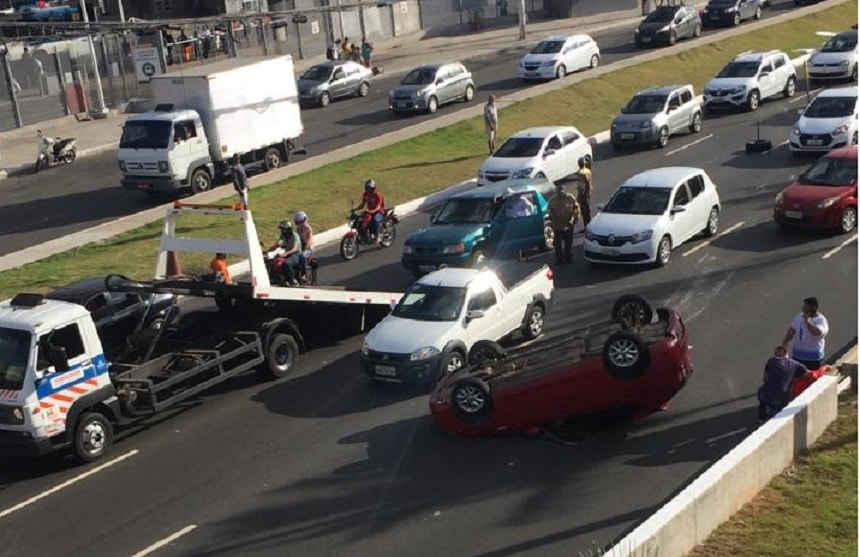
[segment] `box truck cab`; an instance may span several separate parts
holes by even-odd
[[[181,74],[154,77],[151,81],[155,110],[130,117],[125,123],[118,151],[118,161],[124,188],[155,194],[174,193],[189,187],[194,194],[207,191],[229,170],[231,158],[237,154],[244,165],[260,164],[267,170],[275,169],[288,159],[303,131],[293,64],[289,55],[237,66],[234,59],[185,71]]]

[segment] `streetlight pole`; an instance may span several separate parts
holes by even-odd
[[[519,13],[519,37],[518,37],[521,41],[526,39],[526,5],[525,0],[520,0]]]
[[[89,26],[89,18],[86,7],[86,0],[80,0],[80,8],[82,13],[82,17],[86,27],[90,54],[92,60],[93,66],[97,97],[96,107],[91,111],[91,115],[95,118],[105,118],[108,113],[108,109],[106,108],[101,79],[99,72],[94,42]]]

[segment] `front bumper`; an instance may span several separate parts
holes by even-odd
[[[393,112],[407,112],[424,111],[428,109],[428,103],[429,95],[427,98],[419,97],[408,99],[389,99],[389,110]]]
[[[423,273],[427,272],[431,272],[443,265],[450,267],[467,267],[471,256],[471,252],[467,252],[456,254],[444,255],[437,252],[431,254],[422,254],[418,253],[408,254],[404,254],[401,259],[401,264],[410,271]],[[424,248],[430,250],[438,250],[438,248]]]
[[[124,176],[121,180],[121,184],[124,189],[131,190],[153,192],[175,192],[185,187],[181,180],[163,177],[151,176]]]
[[[16,458],[39,457],[51,454],[67,446],[64,435],[58,436],[54,438],[35,438],[29,435],[29,432],[6,430],[0,430],[0,455],[8,457]]]
[[[848,145],[850,138],[848,133],[840,134],[834,136],[830,134],[797,134],[791,133],[789,137],[789,149],[793,152],[803,152],[818,153],[825,152]]]
[[[800,207],[794,208],[791,203],[774,207],[773,216],[775,222],[781,225],[786,226],[802,228],[821,229],[836,229],[840,227],[841,221],[842,206],[838,203],[835,203],[829,207],[821,209],[810,205],[805,205]]]
[[[669,45],[669,32],[657,32],[649,35],[635,34],[634,39],[635,44],[640,47],[645,47],[657,45]]]
[[[441,354],[423,360],[411,361],[408,354],[391,354],[372,351],[367,355],[361,354],[360,365],[363,373],[374,380],[384,382],[423,386],[432,385],[438,377],[442,358]]]
[[[734,109],[742,107],[747,103],[747,90],[736,93],[717,94],[705,93],[703,96],[703,105],[708,109]]]
[[[611,129],[611,143],[625,145],[649,145],[657,143],[657,127],[652,128],[618,129]]]
[[[634,244],[627,242],[623,244],[610,246],[604,245],[595,240],[584,240],[583,248],[586,261],[597,263],[603,263],[637,265],[652,263],[656,261],[657,243],[654,239]]]
[[[852,65],[823,65],[811,65],[809,68],[809,78],[813,80],[823,81],[828,80],[841,80],[850,79],[853,69]]]
[[[518,67],[518,78],[525,80],[531,79],[540,80],[552,79],[555,77],[556,69],[555,64],[551,66],[544,66],[542,65],[536,68],[530,68]]]

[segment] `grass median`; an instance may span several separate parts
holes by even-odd
[[[480,118],[474,118],[397,144],[342,161],[251,192],[251,205],[261,240],[273,240],[277,222],[300,209],[308,212],[316,231],[326,230],[344,223],[349,202],[358,199],[364,178],[374,177],[390,205],[410,200],[473,177],[486,156],[483,124]],[[511,105],[501,104],[500,123],[502,137],[524,128],[552,123],[575,125],[589,136],[607,129],[610,122],[634,92],[647,86],[671,83],[692,83],[699,92],[707,81],[735,54],[747,50],[780,49],[794,56],[797,49],[818,47],[823,40],[815,31],[842,31],[857,21],[857,0],[853,0],[824,11],[636,66],[582,81],[571,86]],[[119,273],[138,278],[151,277],[162,223],[157,222],[118,236],[15,269],[0,273],[0,300],[21,291],[42,291],[83,277],[111,273]],[[181,221],[180,231],[186,235],[228,237],[238,232],[235,222],[217,223],[188,218]],[[183,270],[187,273],[203,269],[205,258],[183,259]]]
[[[706,542],[693,550],[688,557],[715,557],[748,556],[764,557],[809,556],[823,557],[854,556],[858,555],[858,505],[857,396],[841,400],[837,419],[811,449],[797,458],[793,464],[731,519],[713,532]]]

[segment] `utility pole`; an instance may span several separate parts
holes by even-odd
[[[95,47],[92,34],[89,27],[89,18],[86,7],[86,0],[80,0],[80,6],[82,13],[82,17],[86,27],[90,54],[93,66],[97,98],[96,106],[91,112],[91,116],[98,119],[107,117],[108,111],[105,105],[104,95],[100,76],[98,68],[98,60],[96,54]]]
[[[522,41],[526,39],[526,5],[525,0],[520,0],[519,13],[519,35],[518,39]]]

